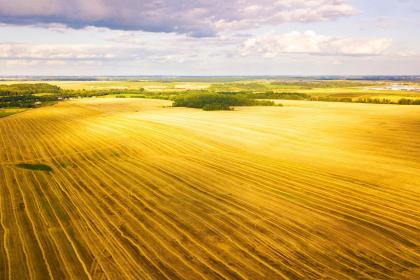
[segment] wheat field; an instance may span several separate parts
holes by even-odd
[[[246,107],[224,112],[205,112],[200,110],[168,107],[169,101],[100,98],[68,101],[0,119],[0,279],[314,279],[420,279],[420,107],[408,106],[285,101],[283,107]],[[48,166],[51,170],[29,170],[19,164]]]

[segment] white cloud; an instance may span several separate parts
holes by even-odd
[[[12,43],[0,43],[0,59],[9,60],[49,60],[53,61],[74,60],[90,60],[111,59],[121,54],[117,51],[113,50],[112,46],[82,45],[84,44],[76,45],[54,44],[34,44]]]
[[[33,60],[17,59],[11,59],[13,60],[8,60],[4,63],[9,66],[34,66],[38,64],[40,62],[38,61]]]
[[[391,40],[386,38],[374,39],[369,39],[342,37],[335,37],[317,34],[316,32],[310,31],[302,32],[295,31],[283,34],[270,34],[249,38],[241,47],[240,52],[242,56],[261,55],[265,57],[274,57],[286,54],[304,54],[330,56],[372,56],[383,55],[389,48],[391,44]]]
[[[122,36],[118,43],[114,42],[108,45],[84,44],[35,44],[13,43],[0,43],[0,60],[5,61],[6,65],[33,65],[41,63],[49,65],[80,64],[84,64],[91,65],[105,62],[114,63],[124,62],[130,64],[134,64],[141,61],[160,62],[184,62],[192,59],[197,58],[197,51],[200,52],[201,57],[208,55],[206,51],[212,51],[212,49],[207,49],[202,44],[202,48],[197,47],[196,52],[189,51],[193,45],[197,46],[198,39],[194,39],[191,43],[187,37],[182,39],[175,35],[168,38],[163,38],[150,41],[146,40],[147,44],[143,44],[141,40],[128,41],[129,43],[122,40],[130,37]]]

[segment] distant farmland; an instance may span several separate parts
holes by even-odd
[[[98,98],[65,101],[52,106],[33,109],[0,119],[0,279],[358,279],[420,279],[420,106],[298,101],[281,101],[285,107],[243,107],[230,111],[205,112],[200,110],[183,108],[168,108],[172,102],[164,100]]]

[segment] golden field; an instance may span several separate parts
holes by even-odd
[[[0,279],[335,279],[420,279],[420,106],[409,106],[299,101],[282,101],[285,107],[242,107],[232,111],[205,112],[200,110],[168,107],[171,102],[142,99],[93,98],[68,101],[52,106],[27,111],[0,119]],[[40,164],[50,167],[52,171],[24,169],[17,164]]]

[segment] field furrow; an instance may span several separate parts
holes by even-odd
[[[413,279],[420,271],[420,164],[420,132],[415,124],[420,121],[420,109],[408,106],[400,108],[398,114],[386,105],[348,104],[325,104],[316,102],[302,106],[290,102],[289,106],[274,108],[244,108],[230,112],[205,112],[191,109],[163,108],[167,101],[133,100],[83,99],[23,112],[0,120],[0,279],[327,279]]]

